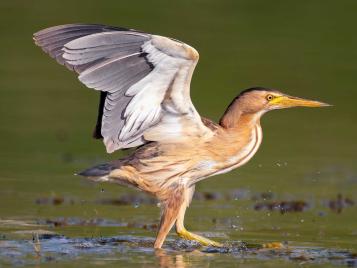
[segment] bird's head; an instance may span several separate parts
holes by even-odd
[[[290,96],[283,93],[277,90],[258,87],[254,87],[243,91],[234,99],[227,109],[226,113],[224,115],[221,120],[221,125],[227,125],[227,127],[231,126],[236,125],[238,119],[242,114],[246,114],[257,115],[258,118],[265,113],[272,110],[279,109],[289,108],[294,107],[320,107],[329,106],[331,105],[318,101],[305,99],[297,97]]]
[[[242,91],[236,100],[239,102],[240,107],[243,111],[247,113],[266,112],[271,110],[288,108],[295,107],[320,107],[329,106],[331,105],[318,101],[305,99],[284,94],[278,90],[256,87],[257,88],[252,88]]]

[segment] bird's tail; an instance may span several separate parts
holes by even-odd
[[[119,159],[121,160],[116,160],[108,163],[97,165],[90,168],[84,170],[74,175],[78,175],[83,176],[93,181],[98,182],[107,182],[119,184],[124,186],[128,186],[141,189],[142,190],[147,191],[147,183],[137,174],[135,169],[131,166],[126,166],[127,159]],[[115,175],[110,173],[115,170]]]
[[[80,172],[75,174],[76,175],[78,175],[86,177],[96,181],[104,181],[108,179],[108,177],[109,173],[117,167],[111,163],[107,163],[103,164],[97,165],[96,166],[86,169]]]

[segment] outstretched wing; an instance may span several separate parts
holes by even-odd
[[[88,87],[102,92],[98,120],[101,124],[97,127],[101,132],[106,148],[109,153],[122,148],[136,147],[149,141],[172,142],[197,136],[210,135],[211,131],[205,126],[190,99],[190,83],[193,71],[198,60],[198,54],[195,49],[182,42],[157,35],[153,35],[123,28],[90,24],[71,24],[52,27],[38,32],[34,34],[35,43],[58,62],[79,73],[79,80]]]

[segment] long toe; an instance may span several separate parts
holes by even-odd
[[[187,240],[191,240],[199,242],[201,245],[206,246],[222,247],[224,246],[220,243],[209,239],[204,237],[190,232],[186,230],[182,230],[182,231],[177,232],[180,237],[185,239]]]

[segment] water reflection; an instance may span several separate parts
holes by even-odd
[[[184,268],[188,267],[188,263],[185,262],[185,260],[184,256],[180,254],[174,255],[169,255],[165,250],[161,249],[157,249],[156,251],[155,249],[155,256],[157,257],[159,265],[160,268],[169,268],[173,267],[178,268]]]

